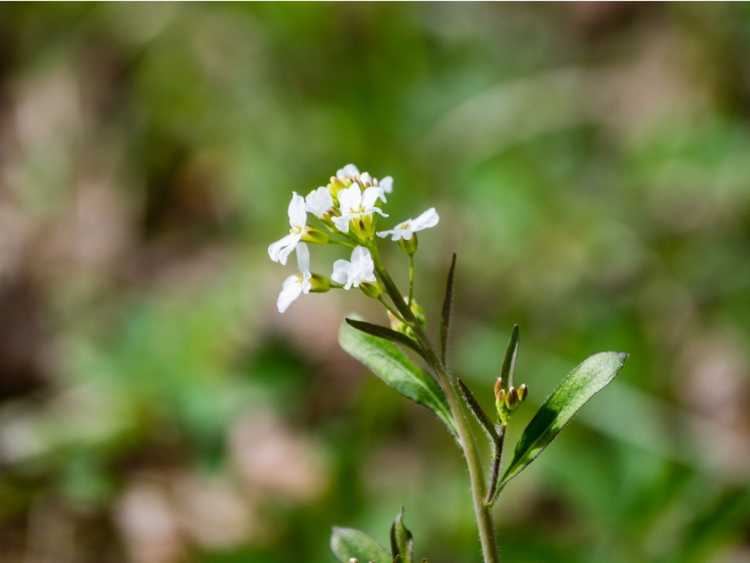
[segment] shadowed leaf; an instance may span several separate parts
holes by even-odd
[[[426,372],[413,364],[399,348],[387,340],[359,330],[349,324],[350,319],[340,325],[339,336],[339,343],[345,351],[365,365],[378,377],[391,387],[406,397],[432,410],[446,425],[453,436],[457,435],[446,397],[436,381]]]
[[[440,333],[441,341],[441,362],[445,367],[447,359],[447,350],[448,338],[451,316],[451,311],[453,296],[454,277],[457,255],[453,252],[451,264],[447,278],[445,294],[442,308],[441,329]]]
[[[408,347],[417,353],[422,357],[422,352],[414,340],[404,334],[383,326],[374,324],[356,319],[350,318],[344,319],[348,324],[356,329],[371,335],[404,345]]]

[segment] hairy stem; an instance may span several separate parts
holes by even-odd
[[[485,492],[484,477],[477,449],[466,418],[465,408],[458,398],[454,379],[452,379],[439,361],[420,326],[417,332],[420,341],[425,349],[428,362],[435,373],[448,401],[449,406],[454,419],[465,459],[469,475],[471,493],[475,516],[481,544],[484,563],[499,563],[493,520],[490,509],[484,502]]]
[[[391,300],[402,313],[405,319],[416,335],[419,343],[423,350],[425,359],[432,370],[447,399],[451,413],[455,421],[461,447],[466,463],[469,475],[471,496],[481,545],[484,563],[499,563],[499,559],[494,531],[494,526],[490,509],[484,502],[485,490],[484,478],[477,449],[466,418],[465,408],[458,397],[455,379],[450,376],[434,350],[422,327],[416,320],[408,307],[403,307],[403,297],[388,273],[383,267],[376,247],[371,249],[377,272]]]

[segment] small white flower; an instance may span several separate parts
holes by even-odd
[[[372,283],[376,281],[374,270],[374,263],[370,252],[367,248],[360,246],[356,246],[351,255],[351,261],[340,259],[334,263],[331,279],[337,283],[344,285],[344,289],[348,290],[354,287],[359,287],[361,283],[367,282]]]
[[[398,241],[402,239],[406,240],[410,240],[415,232],[434,227],[439,223],[439,216],[434,208],[430,208],[415,218],[406,220],[396,226],[392,229],[376,233],[379,237],[384,238],[390,236],[392,241]]]
[[[347,164],[342,168],[337,171],[336,176],[341,182],[353,181],[357,179],[359,175],[359,170],[356,165],[352,164]]]
[[[386,194],[390,194],[393,189],[393,178],[390,176],[386,176],[379,181],[379,185],[383,190]]]
[[[384,217],[389,216],[375,205],[381,193],[381,189],[375,186],[367,188],[362,192],[359,185],[355,183],[351,187],[341,190],[338,194],[341,215],[333,218],[334,223],[341,232],[348,233],[349,229],[349,225],[351,221],[371,216],[374,211]]]
[[[296,248],[302,237],[306,224],[306,207],[304,198],[293,191],[292,198],[288,207],[288,213],[290,228],[290,233],[285,236],[281,239],[268,246],[268,254],[272,261],[285,265],[289,254]]]
[[[307,211],[322,219],[324,215],[332,209],[333,205],[333,199],[328,188],[326,187],[319,187],[307,194],[305,201]]]
[[[283,283],[277,301],[277,308],[280,313],[284,313],[286,310],[300,295],[309,293],[312,287],[311,280],[309,250],[305,243],[301,243],[297,245],[297,257],[299,272],[286,278]]]

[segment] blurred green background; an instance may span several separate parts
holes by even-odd
[[[403,504],[420,554],[437,563],[480,561],[463,465],[449,437],[428,412],[403,400],[338,349],[337,325],[350,310],[381,321],[382,313],[356,292],[306,296],[281,317],[273,307],[280,283],[292,271],[269,262],[265,247],[285,233],[289,192],[312,190],[347,162],[396,182],[388,209],[394,221],[436,206],[442,224],[419,239],[417,298],[435,318],[451,251],[459,253],[452,364],[487,404],[513,321],[523,328],[518,374],[532,392],[518,417],[526,420],[568,369],[593,352],[615,349],[632,353],[619,379],[587,406],[546,453],[505,491],[496,509],[504,562],[749,562],[750,551],[750,10],[747,5],[613,4],[104,5],[7,5],[0,8],[0,557],[1,563],[174,563],[313,563],[333,561],[327,546],[331,525],[358,526],[386,544],[388,524]],[[313,247],[313,268],[326,273],[340,252]],[[401,277],[405,260],[393,244],[386,258]]]

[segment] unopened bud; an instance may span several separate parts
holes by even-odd
[[[514,388],[511,388],[506,395],[505,401],[506,407],[510,410],[515,409],[520,403],[520,399],[518,389]]]
[[[376,281],[375,283],[361,283],[359,287],[367,296],[376,299],[382,294],[382,289]]]
[[[325,276],[317,274],[312,274],[310,278],[311,287],[310,291],[316,293],[323,293],[328,291],[331,286],[329,278]]]
[[[426,321],[425,313],[423,307],[415,300],[417,299],[412,298],[410,306],[410,309],[416,320],[420,325],[424,325]]]
[[[413,233],[411,238],[407,239],[403,238],[399,240],[399,245],[408,255],[412,255],[416,253],[418,246],[418,241],[416,233]]]
[[[500,393],[504,392],[503,387],[503,382],[502,377],[498,377],[496,380],[494,387],[494,391],[496,398]]]
[[[328,185],[332,197],[336,198],[338,193],[342,189],[346,187],[346,185],[340,179],[335,176],[332,176]]]
[[[317,244],[327,244],[329,239],[327,234],[317,229],[309,227],[305,227],[302,233],[302,241]]]
[[[523,402],[526,398],[528,394],[528,389],[526,385],[527,384],[521,384],[518,389],[518,391],[520,402]]]

